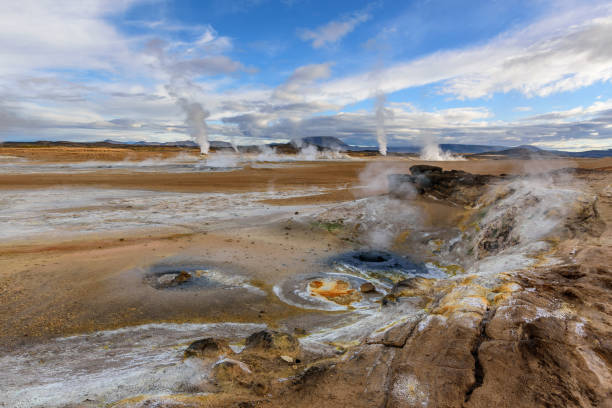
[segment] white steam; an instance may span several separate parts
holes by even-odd
[[[302,146],[297,156],[298,161],[299,160],[308,161],[312,161],[317,160],[318,156],[318,150],[316,146],[312,145]]]
[[[428,161],[461,161],[466,160],[463,156],[455,155],[449,152],[446,152],[441,149],[438,144],[432,141],[427,142],[421,151],[420,159]]]
[[[325,149],[320,151],[315,145],[302,145],[296,154],[279,154],[275,148],[265,145],[259,146],[260,153],[255,156],[252,161],[259,162],[284,162],[307,161],[341,160],[346,160],[351,159],[351,157],[337,149]]]
[[[202,105],[197,102],[192,102],[183,97],[177,98],[177,103],[185,113],[186,115],[185,123],[192,139],[199,145],[201,154],[208,154],[210,146],[208,138],[208,131],[205,119],[210,115],[207,111],[203,109]]]
[[[199,102],[194,101],[193,95],[201,94],[201,89],[190,80],[189,76],[185,72],[176,69],[176,58],[167,52],[165,42],[158,40],[151,40],[147,45],[150,54],[156,59],[157,67],[169,76],[169,82],[165,87],[169,96],[175,99],[178,106],[182,109],[185,114],[185,124],[191,137],[199,146],[202,154],[207,154],[209,151],[208,130],[205,120],[209,114]]]
[[[385,110],[384,106],[386,102],[386,98],[383,93],[379,93],[376,98],[375,110],[376,116],[376,134],[380,155],[387,156],[387,139],[385,129]]]
[[[240,156],[232,152],[216,152],[206,157],[206,166],[216,168],[227,169],[238,168],[240,164]]]
[[[378,162],[370,162],[359,175],[359,191],[357,195],[361,196],[365,195],[370,197],[357,200],[345,207],[350,211],[343,218],[359,226],[361,243],[371,248],[380,249],[390,249],[399,234],[413,228],[418,225],[422,215],[417,207],[413,206],[409,200],[396,198],[385,194],[388,190],[388,176],[392,174],[404,174],[408,172],[407,165],[390,166],[386,163]],[[411,185],[406,185],[406,189],[402,194],[402,198],[414,197],[417,193]]]

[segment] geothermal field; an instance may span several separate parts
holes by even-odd
[[[9,407],[532,407],[612,406],[612,159],[512,158],[486,156],[444,157],[448,161],[425,161],[416,156],[334,152],[318,148],[285,155],[268,148],[255,152],[220,150],[201,156],[196,149],[40,146],[0,147],[0,406]]]

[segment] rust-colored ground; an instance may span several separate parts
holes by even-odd
[[[91,161],[112,161],[135,160],[142,160],[150,158],[170,158],[182,153],[196,156],[198,153],[197,149],[180,148],[170,147],[98,147],[67,147],[53,146],[49,147],[33,145],[28,147],[0,147],[0,156],[11,156],[48,163],[78,162]]]
[[[77,240],[21,243],[0,242],[0,348],[7,348],[52,337],[157,321],[227,321],[264,322],[273,327],[282,319],[298,321],[310,313],[281,303],[272,293],[269,282],[293,274],[310,272],[323,257],[350,247],[331,232],[282,223],[268,224],[173,236],[163,231],[144,235],[137,232],[84,237]],[[567,262],[574,258],[578,266],[569,269],[541,268],[522,277],[524,287],[536,287],[538,292],[525,292],[516,301],[528,307],[550,308],[560,300],[570,305],[575,315],[587,319],[585,338],[547,316],[526,324],[522,316],[504,320],[502,313],[489,312],[481,328],[466,329],[459,325],[432,324],[423,332],[411,328],[401,347],[376,344],[364,350],[360,357],[318,372],[277,401],[260,401],[262,406],[402,406],[398,396],[389,392],[390,384],[406,385],[396,392],[420,393],[419,387],[429,387],[430,401],[438,406],[609,406],[612,396],[599,386],[611,377],[595,378],[601,370],[592,370],[589,364],[612,365],[610,338],[610,278],[612,208],[609,171],[580,177],[599,198],[598,211],[608,226],[602,236],[577,239],[560,244],[559,252]],[[421,162],[410,158],[393,157],[339,162],[300,163],[272,169],[251,168],[225,173],[137,173],[126,171],[107,171],[73,174],[0,174],[0,190],[79,186],[186,192],[231,192],[288,190],[311,187],[331,189],[324,194],[278,200],[266,200],[266,204],[285,205],[335,203],[371,194],[361,187],[360,173],[372,162],[384,162],[401,172]],[[138,269],[169,257],[200,257],[215,265],[230,267],[254,279],[251,283],[269,294],[261,299],[244,294],[241,298],[202,297],[195,293],[161,292],[143,284]],[[0,155],[16,156],[44,162],[65,162],[95,160],[141,160],[153,157],[172,157],[182,150],[137,150],[117,148],[0,148]],[[519,173],[571,167],[586,169],[612,169],[612,158],[601,159],[543,160],[534,163],[520,160],[478,160],[429,164],[483,174]],[[457,215],[445,203],[420,201],[414,203],[423,207],[430,223],[439,226],[455,223]],[[421,382],[416,387],[404,373],[417,373]],[[476,370],[474,360],[477,353],[482,372]],[[587,346],[594,350],[594,355],[584,355]]]
[[[401,171],[408,171],[409,166],[426,163],[438,165],[446,169],[454,169],[483,174],[519,173],[545,171],[568,167],[591,169],[612,167],[612,158],[567,160],[563,159],[539,160],[536,168],[531,161],[511,160],[474,160],[451,162],[423,162],[407,157],[395,157],[360,159],[343,162],[310,162],[278,168],[254,168],[247,166],[243,169],[230,172],[177,173],[162,173],[115,171],[69,174],[0,174],[0,189],[40,188],[58,186],[70,186],[139,189],[162,191],[193,192],[228,192],[265,191],[271,189],[284,190],[307,187],[338,188],[359,185],[359,175],[367,165],[374,161],[383,161],[389,166]],[[30,149],[24,148],[0,148],[0,155],[23,157],[36,161],[47,162],[102,160],[143,160],[149,158],[167,158],[180,153],[178,149],[142,151],[119,148],[46,148],[39,147]],[[318,197],[326,202],[334,202],[336,195]],[[341,192],[338,198],[348,198],[346,192]],[[317,201],[309,198],[313,204]]]

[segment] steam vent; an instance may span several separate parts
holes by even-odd
[[[612,1],[334,1],[174,0],[152,1],[4,0],[0,6],[0,408],[533,408],[612,408]]]

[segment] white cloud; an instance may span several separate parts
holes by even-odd
[[[373,73],[367,72],[329,81],[307,95],[308,99],[325,99],[342,105],[370,98],[374,89],[389,93],[412,87],[440,83],[440,92],[452,95],[460,99],[469,99],[492,96],[496,92],[518,91],[527,96],[546,96],[557,92],[573,90],[590,85],[598,81],[609,81],[612,77],[612,27],[612,5],[608,3],[598,6],[590,4],[551,16],[522,29],[507,32],[484,44],[467,48],[442,51],[407,62],[397,63]]]
[[[208,52],[227,52],[233,48],[233,43],[230,37],[223,36],[219,36],[216,30],[211,25],[207,25],[198,39],[193,43],[193,47],[189,48],[189,52],[196,52],[200,50]]]
[[[605,149],[612,149],[612,142],[608,139],[597,139],[584,137],[586,138],[571,138],[553,141],[536,141],[531,144],[546,149],[555,149],[579,152],[579,151]]]
[[[72,69],[113,69],[120,65],[130,65],[135,58],[129,51],[128,42],[104,17],[120,13],[134,4],[137,0],[124,0],[111,2],[100,0],[73,1],[65,0],[0,1],[0,74],[31,72],[35,70],[50,67]]]
[[[331,21],[326,24],[312,30],[308,29],[301,29],[298,33],[301,39],[305,41],[311,41],[313,48],[320,48],[324,46],[334,44],[340,41],[345,36],[354,30],[356,26],[370,19],[369,11],[363,10],[341,18],[337,20]]]
[[[182,77],[190,84],[189,95],[212,112],[209,118],[211,136],[277,140],[301,136],[323,135],[338,136],[363,145],[373,144],[375,129],[373,113],[365,111],[322,114],[369,98],[378,90],[388,93],[416,86],[437,83],[441,93],[460,99],[489,97],[499,92],[517,91],[529,96],[544,96],[612,79],[612,5],[586,5],[553,15],[522,29],[513,30],[473,47],[441,51],[414,60],[391,64],[372,72],[333,78],[331,62],[305,65],[297,68],[284,83],[274,89],[261,85],[241,85],[235,75],[250,68],[224,54],[234,48],[233,39],[220,35],[208,24],[190,28],[193,42],[156,41],[146,52],[136,51],[149,37],[126,37],[111,25],[108,17],[128,9],[135,1],[112,2],[89,0],[85,2],[24,1],[0,3],[0,132],[4,137],[71,138],[94,141],[101,138],[166,140],[186,138],[182,115],[164,86],[173,75]],[[516,122],[495,122],[491,112],[483,105],[425,112],[408,103],[388,103],[387,131],[392,143],[413,143],[423,137],[435,136],[439,141],[488,144],[501,140],[509,144],[536,143],[549,147],[578,146],[580,139],[594,146],[609,146],[612,142],[612,101],[599,100],[589,106],[531,116]],[[368,11],[362,11],[310,31],[306,38],[316,47],[336,43],[369,17]],[[111,82],[93,79],[74,83],[61,69],[77,72],[101,70],[118,78]],[[527,113],[528,106],[514,108]],[[219,75],[214,78],[200,78],[206,75]]]
[[[612,112],[612,98],[605,101],[597,101],[585,108],[581,106],[561,111],[554,111],[542,114],[531,116],[523,119],[523,121],[530,122],[539,122],[562,123],[569,121],[584,120],[609,112]]]
[[[324,79],[329,77],[331,73],[331,63],[323,63],[321,64],[314,64],[302,66],[296,69],[286,82],[277,88],[274,93],[274,97],[283,100],[296,102],[304,100],[304,94],[319,80]]]

